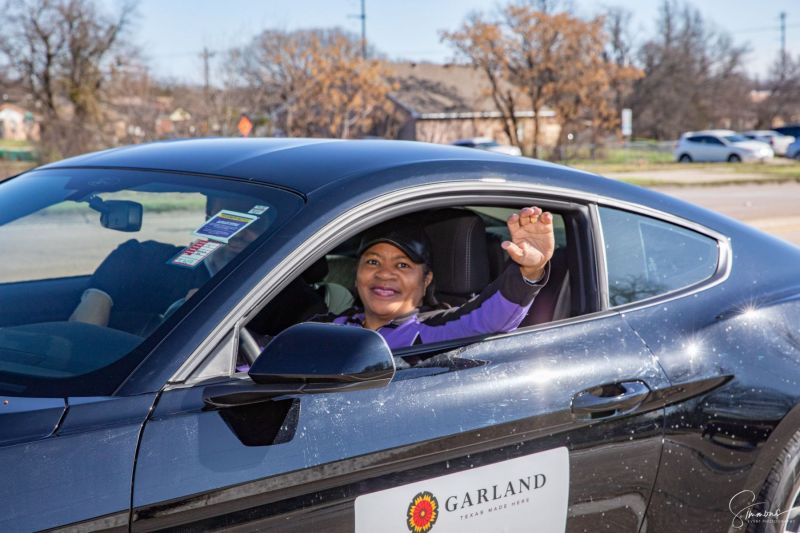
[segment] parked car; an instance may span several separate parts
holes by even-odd
[[[730,130],[707,130],[705,131],[689,132],[682,134],[674,150],[675,159],[680,162],[718,162],[722,161],[733,162],[765,161],[774,158],[774,152],[767,144],[749,139]]]
[[[772,129],[784,135],[788,135],[793,136],[800,139],[800,124],[793,124],[774,128]]]
[[[787,148],[786,157],[789,158],[796,159],[800,160],[800,136]]]
[[[541,531],[725,531],[732,527],[773,528],[771,514],[795,517],[800,479],[800,373],[798,248],[732,220],[658,193],[552,164],[424,143],[285,139],[206,139],[133,146],[67,159],[0,182],[0,473],[0,532],[50,529],[337,531],[529,531],[532,523]],[[507,215],[532,204],[552,212],[556,245],[547,283],[517,331],[416,345],[391,352],[382,336],[369,329],[304,322],[310,314],[332,308],[323,295],[351,286],[361,235],[377,224],[411,215],[424,226],[433,246],[433,276],[439,301],[458,307],[482,289],[507,266],[500,242],[507,238]]]
[[[515,146],[501,144],[489,137],[476,137],[457,140],[451,143],[451,145],[471,148],[475,148],[492,152],[501,153],[506,155],[521,156],[521,150]]]
[[[795,136],[785,135],[773,130],[753,130],[740,133],[749,139],[760,141],[769,145],[773,150],[775,155],[784,156],[786,153],[788,146],[795,140]]]

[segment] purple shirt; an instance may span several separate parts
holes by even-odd
[[[524,280],[517,264],[510,264],[496,280],[489,285],[476,297],[459,307],[425,312],[416,311],[408,315],[396,319],[377,330],[386,340],[390,348],[395,349],[423,343],[430,343],[487,334],[507,332],[515,330],[528,313],[534,299],[549,277],[549,265],[543,279],[535,283]],[[346,325],[363,327],[364,319],[364,312],[354,312],[335,317],[329,316],[320,320]]]

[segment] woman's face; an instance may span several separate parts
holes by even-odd
[[[367,327],[375,329],[398,317],[409,313],[420,306],[427,287],[432,279],[432,273],[425,274],[424,265],[415,263],[401,250],[395,246],[387,243],[377,243],[366,250],[360,257],[356,277],[356,288],[364,307]]]

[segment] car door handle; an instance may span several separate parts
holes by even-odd
[[[577,416],[589,416],[594,419],[622,414],[630,411],[642,404],[650,393],[650,389],[643,381],[626,381],[593,387],[580,392],[573,396],[571,404],[571,412]]]

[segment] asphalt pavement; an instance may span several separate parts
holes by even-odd
[[[654,187],[654,189],[706,208],[716,211],[744,222],[796,245],[800,245],[800,182],[749,184],[714,186]]]
[[[762,174],[733,172],[729,165],[674,165],[667,169],[641,170],[626,172],[608,172],[605,176],[614,179],[644,181],[651,183],[653,189],[737,219],[765,232],[783,239],[796,245],[800,244],[800,166],[797,162],[780,158],[773,161],[771,165],[797,167],[797,177],[785,176],[783,182],[776,182],[775,177],[766,173]]]

